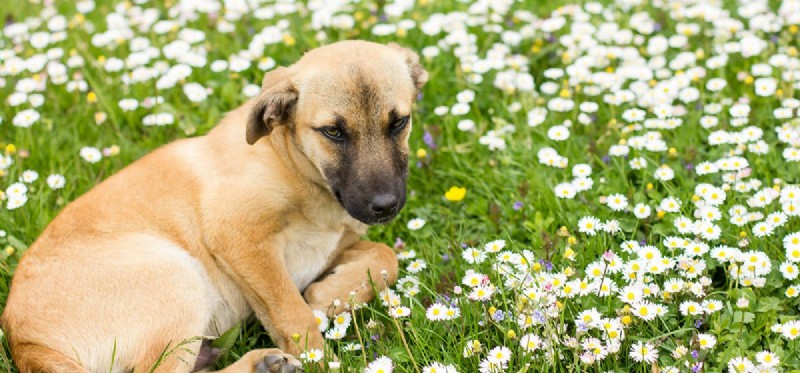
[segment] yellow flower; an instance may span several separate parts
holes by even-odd
[[[463,200],[465,196],[466,192],[466,188],[460,187],[456,187],[454,186],[449,189],[445,194],[445,198],[449,201],[456,202]]]
[[[416,153],[417,157],[420,158],[425,158],[427,155],[427,151],[423,148],[419,148]]]
[[[5,150],[6,154],[11,155],[15,154],[17,149],[15,145],[13,144],[7,144],[5,148]]]
[[[296,42],[296,40],[292,35],[286,34],[283,37],[283,41],[285,45],[289,46],[293,46]]]
[[[89,103],[93,103],[97,102],[97,97],[95,93],[93,92],[89,92],[87,95],[87,100]]]
[[[511,339],[515,339],[517,336],[515,331],[511,329],[509,329],[507,333],[508,338]]]

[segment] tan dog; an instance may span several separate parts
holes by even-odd
[[[414,53],[398,46],[349,40],[312,50],[294,65],[267,73],[260,96],[231,112],[206,136],[177,141],[153,152],[103,182],[65,208],[24,255],[15,274],[3,318],[15,361],[22,372],[145,372],[168,350],[196,336],[215,336],[255,313],[279,349],[253,350],[223,372],[292,372],[299,363],[291,355],[299,355],[305,349],[324,347],[312,309],[341,312],[355,289],[359,303],[373,298],[368,272],[377,286],[396,280],[398,259],[387,245],[359,240],[369,224],[386,222],[404,205],[412,102],[428,78]],[[191,372],[202,342],[197,339],[185,346],[192,352],[177,351],[161,361],[157,372]],[[336,298],[342,301],[337,308],[330,307]],[[296,333],[301,336],[299,343],[291,338]]]

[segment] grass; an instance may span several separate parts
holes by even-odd
[[[649,89],[702,66],[706,74],[686,84],[699,90],[696,102],[669,101],[686,111],[673,114],[684,122],[678,129],[643,129],[624,119],[626,111],[637,106],[654,119],[657,107],[634,103],[609,104],[603,97],[631,87],[630,82],[592,96],[587,85],[546,76],[547,69],[567,67],[596,48],[570,52],[561,42],[575,23],[568,15],[565,27],[548,33],[534,22],[533,35],[514,44],[483,26],[490,24],[505,30],[522,30],[532,23],[511,11],[477,19],[468,32],[475,36],[474,52],[483,58],[499,44],[528,59],[522,63],[537,84],[534,92],[503,90],[493,85],[497,71],[482,73],[483,82],[471,81],[464,60],[454,56],[455,47],[444,48],[438,56],[422,59],[431,78],[415,108],[408,204],[392,224],[371,228],[368,239],[389,243],[402,242],[397,252],[412,249],[428,266],[423,272],[402,271],[419,282],[418,292],[401,300],[411,311],[410,318],[392,319],[386,306],[376,300],[354,314],[355,322],[344,339],[328,343],[346,371],[360,371],[381,355],[391,358],[399,372],[418,372],[433,361],[456,366],[460,372],[478,371],[492,348],[506,345],[511,353],[506,371],[657,371],[657,367],[702,365],[702,371],[723,371],[736,356],[756,362],[756,351],[770,351],[780,358],[782,370],[800,369],[797,341],[769,328],[798,319],[798,300],[785,292],[798,281],[781,274],[779,266],[788,260],[782,238],[800,229],[794,215],[765,237],[755,237],[756,219],[740,227],[732,224],[729,209],[737,204],[766,215],[786,208],[782,200],[757,208],[747,201],[761,189],[781,190],[800,181],[799,163],[785,161],[775,127],[797,125],[796,119],[778,119],[772,112],[797,94],[794,81],[782,79],[780,66],[768,74],[778,80],[777,91],[766,96],[755,95],[753,65],[766,64],[776,53],[797,59],[797,27],[782,25],[778,30],[753,32],[756,37],[767,41],[765,49],[748,58],[732,51],[722,68],[707,68],[708,61],[724,43],[743,39],[741,30],[727,37],[697,33],[687,36],[686,44],[649,54],[646,41],[658,36],[673,37],[682,23],[696,23],[702,30],[717,31],[711,23],[695,18],[674,19],[670,10],[644,3],[627,10],[621,5],[603,4],[614,23],[627,30],[633,13],[648,13],[660,28],[631,50],[652,61],[663,56],[665,76],[641,80]],[[108,28],[106,15],[117,9],[156,8],[165,20],[176,1],[140,5],[97,0],[96,9],[84,16],[77,14],[74,1],[62,1],[55,11],[66,19],[65,40],[56,43],[66,58],[81,55],[86,65],[69,69],[69,80],[86,80],[88,92],[68,92],[63,85],[48,84],[42,92],[41,118],[28,129],[12,125],[13,117],[31,105],[0,105],[0,142],[13,163],[0,176],[1,190],[18,181],[25,170],[36,170],[40,179],[28,184],[27,203],[17,209],[0,208],[0,227],[7,235],[0,239],[0,308],[4,305],[14,268],[25,250],[65,205],[126,165],[171,140],[205,134],[228,111],[245,102],[245,85],[259,83],[263,73],[256,66],[261,56],[242,72],[212,72],[208,65],[248,48],[256,33],[279,22],[289,22],[277,43],[266,46],[262,54],[280,65],[292,64],[306,50],[337,40],[354,38],[399,43],[418,51],[439,44],[454,32],[427,36],[417,26],[380,37],[369,30],[384,17],[384,2],[355,3],[344,13],[353,15],[355,27],[312,29],[311,11],[293,12],[266,20],[249,11],[232,23],[232,33],[217,32],[220,17],[204,14],[164,34],[134,28],[134,34],[160,47],[170,43],[184,27],[205,31],[205,40],[197,44],[207,53],[207,65],[195,69],[173,88],[157,89],[154,81],[125,85],[119,73],[106,71],[103,66],[112,57],[126,59],[134,45],[129,39],[114,47],[96,47],[91,39]],[[572,298],[544,289],[561,288],[565,279],[590,278],[587,266],[603,262],[602,255],[611,250],[627,265],[637,260],[636,253],[625,253],[619,245],[627,239],[657,246],[665,257],[676,260],[666,273],[642,273],[641,282],[661,287],[650,301],[666,306],[667,314],[648,322],[633,314],[634,306],[596,292]],[[662,288],[671,278],[700,283],[678,267],[682,251],[662,244],[669,237],[683,237],[717,247],[723,245],[766,254],[771,268],[763,287],[748,286],[747,278],[731,276],[732,264],[702,255],[703,275],[709,280],[700,296],[685,289],[665,296]],[[743,97],[750,102],[746,125],[761,128],[768,153],[744,152],[751,175],[731,182],[722,174],[698,175],[695,166],[731,155],[735,145],[712,146],[707,139],[714,130],[740,131],[728,109]],[[697,233],[679,234],[673,223],[680,214],[695,219],[696,184],[733,187],[741,180],[761,180],[762,186],[743,194],[730,189],[721,205],[720,238],[706,239]],[[499,254],[490,254],[487,261],[472,265],[462,258],[463,247],[478,247],[501,238],[510,253],[530,252],[534,259],[515,271],[533,276],[537,293],[548,301],[540,304],[524,295],[524,287],[503,285],[510,277],[501,273]],[[584,332],[574,321],[583,311],[592,309],[625,325],[618,352],[588,364],[580,358],[593,350],[579,345],[597,336],[607,350],[613,341],[596,327]],[[262,327],[252,320],[235,328],[217,343],[226,349],[216,367],[225,367],[253,348],[272,346]],[[434,14],[468,10],[469,3],[421,1],[401,17],[387,16],[387,24],[410,18],[420,24]],[[594,187],[571,198],[557,198],[553,188],[572,179],[571,167],[580,163],[591,165]],[[469,269],[485,273],[498,290],[490,300],[476,303],[465,296],[471,290],[461,282]],[[649,132],[659,132],[667,146],[661,151],[632,150],[628,158],[608,156],[613,145],[628,144]],[[44,5],[15,6],[6,1],[0,5],[0,15],[8,24],[38,17]],[[622,230],[616,233],[581,234],[578,222],[585,216],[617,220]],[[561,113],[551,109],[542,125],[528,126],[528,112],[551,104],[557,96],[574,101],[574,108]],[[544,19],[567,3],[526,1],[514,3],[511,10],[526,10]],[[449,304],[455,300],[461,316],[451,321],[430,321],[425,311],[435,303]],[[680,314],[681,303],[717,299],[723,309],[694,317]],[[465,89],[476,93],[466,115],[437,114],[437,107],[452,107]],[[592,71],[618,72],[626,61],[614,51],[593,61]],[[157,95],[165,100],[152,109],[122,110],[117,102],[125,98],[142,99]],[[187,82],[199,82],[213,91],[204,102],[191,103],[180,88]],[[628,350],[638,342],[647,343],[659,353],[654,364],[637,362]],[[542,164],[536,153],[550,146],[570,162],[566,169]],[[37,75],[29,73],[1,76],[0,95],[7,104],[19,80]],[[119,148],[96,164],[89,163],[78,155],[82,147]],[[506,149],[490,150],[480,138],[507,125],[515,131],[502,134]],[[551,345],[533,353],[524,352],[519,340],[529,332],[541,337]],[[143,126],[143,116],[152,112],[174,114],[174,124],[161,127]],[[518,316],[552,310],[545,323],[525,329],[517,323]],[[630,201],[625,211],[613,211],[602,201],[618,192]],[[547,130],[571,120],[569,140],[554,141]],[[678,213],[658,211],[659,202],[670,195],[683,202]],[[611,280],[621,288],[629,282],[605,264],[600,281]],[[599,104],[586,125],[580,123],[583,101]],[[16,372],[5,344],[0,356],[0,371]],[[463,201],[449,201],[444,195],[452,186],[467,188]],[[53,191],[44,181],[51,174],[65,175],[66,185]],[[650,216],[637,219],[630,210],[638,202],[653,207]],[[479,340],[484,350],[471,358],[461,354],[472,340]],[[653,173],[663,164],[675,172],[673,180],[657,180]],[[42,52],[24,43],[13,53],[25,59]],[[728,85],[716,93],[705,88],[710,78],[723,78]],[[717,346],[707,350],[699,347],[699,335],[715,335]],[[703,116],[719,117],[719,125],[711,130],[699,125]],[[733,17],[747,22],[735,3],[723,3]],[[648,167],[634,170],[628,162],[633,157],[644,157]],[[692,55],[696,60],[670,70],[670,62]],[[411,231],[406,224],[417,217],[425,220],[425,227]],[[474,120],[475,131],[458,130],[462,119]],[[364,342],[364,351],[345,351],[346,343]],[[0,49],[14,50],[15,42],[2,35]],[[723,104],[719,114],[709,114],[706,108],[715,103]],[[543,82],[556,83],[555,93],[542,92]],[[603,21],[595,14],[588,21],[598,27]],[[603,32],[586,32],[585,37],[603,38]],[[741,298],[751,301],[748,307],[736,306]],[[690,352],[677,355],[678,346],[686,346]],[[102,124],[96,124],[97,115],[108,116]],[[545,351],[561,355],[551,359]],[[781,4],[769,3],[774,12]]]

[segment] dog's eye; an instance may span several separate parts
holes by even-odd
[[[396,134],[400,133],[406,126],[409,121],[409,116],[405,116],[398,119],[390,125],[390,130],[393,135]]]
[[[328,126],[330,127],[325,127],[319,130],[324,134],[324,135],[332,140],[337,141],[343,141],[344,139],[344,134],[339,128],[332,126]]]

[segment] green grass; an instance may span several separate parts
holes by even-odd
[[[723,372],[734,357],[743,356],[755,362],[758,351],[769,350],[781,359],[781,370],[800,370],[798,342],[769,330],[773,325],[798,319],[798,298],[785,295],[788,288],[799,281],[782,276],[779,268],[787,259],[782,237],[800,230],[794,215],[764,238],[754,237],[756,220],[739,227],[731,223],[729,209],[737,204],[767,215],[789,205],[777,200],[763,207],[750,207],[747,200],[761,189],[781,190],[800,181],[799,163],[785,161],[775,127],[798,125],[797,119],[778,119],[772,112],[787,98],[797,98],[796,82],[782,78],[783,68],[774,66],[769,76],[776,78],[779,91],[764,97],[754,94],[753,65],[768,63],[776,53],[797,60],[797,29],[787,24],[769,32],[755,31],[755,36],[767,41],[764,49],[750,58],[731,52],[724,67],[711,69],[706,63],[724,43],[742,40],[743,32],[713,37],[714,25],[697,18],[676,19],[671,11],[645,3],[626,10],[606,3],[609,18],[627,30],[633,13],[648,13],[660,28],[629,51],[651,60],[646,41],[656,36],[672,37],[680,23],[696,23],[702,32],[687,37],[686,43],[655,54],[664,56],[667,76],[642,80],[647,88],[703,66],[706,74],[686,84],[698,89],[698,100],[682,104],[686,114],[675,113],[684,123],[676,129],[641,129],[624,119],[625,110],[637,107],[654,119],[655,107],[629,102],[614,106],[603,98],[629,87],[634,79],[598,95],[589,94],[586,81],[578,84],[544,75],[548,68],[563,68],[598,50],[594,46],[575,55],[559,42],[575,24],[569,16],[564,27],[550,34],[513,11],[528,10],[540,18],[548,18],[567,1],[542,2],[528,0],[513,4],[512,11],[477,20],[467,29],[476,39],[474,52],[482,58],[504,38],[484,25],[518,31],[532,26],[533,34],[508,50],[527,58],[522,65],[535,78],[535,92],[501,90],[493,85],[497,71],[485,72],[481,83],[474,83],[452,47],[422,61],[431,78],[415,108],[408,204],[393,223],[372,228],[367,238],[391,244],[400,240],[428,265],[418,274],[402,272],[419,280],[419,294],[402,297],[402,304],[411,308],[411,316],[394,321],[379,300],[354,313],[358,330],[351,326],[345,339],[328,343],[345,371],[360,371],[379,356],[390,356],[399,372],[418,372],[433,361],[453,365],[461,372],[477,371],[488,350],[501,345],[509,348],[512,356],[507,371],[655,371],[653,366],[686,368],[688,364],[704,363],[704,371]],[[8,234],[0,240],[0,308],[4,305],[15,266],[26,249],[65,205],[104,179],[159,146],[176,139],[202,135],[246,99],[242,89],[248,84],[259,84],[263,74],[255,65],[239,73],[210,71],[209,64],[248,48],[255,32],[284,20],[288,22],[283,41],[266,46],[263,54],[281,65],[291,64],[306,50],[338,40],[357,38],[385,43],[396,42],[418,51],[438,44],[453,32],[427,36],[418,26],[433,14],[468,10],[469,4],[447,1],[421,1],[401,17],[387,16],[388,24],[411,18],[417,27],[380,37],[369,31],[381,18],[383,2],[355,4],[346,12],[356,19],[354,28],[312,30],[310,10],[259,20],[252,11],[233,22],[234,32],[217,32],[219,18],[203,14],[165,34],[134,28],[134,33],[159,48],[174,40],[182,27],[205,31],[205,41],[198,43],[207,53],[207,63],[169,89],[158,90],[154,81],[124,85],[118,72],[106,72],[102,63],[113,57],[125,59],[131,52],[130,40],[113,47],[94,47],[91,37],[108,28],[106,15],[122,4],[101,0],[84,18],[77,14],[74,1],[57,1],[57,13],[66,17],[65,40],[52,45],[64,51],[62,62],[71,56],[83,56],[86,65],[69,69],[70,81],[82,77],[97,100],[91,103],[88,92],[68,92],[63,85],[46,85],[40,119],[28,129],[12,125],[14,116],[31,105],[6,105],[19,80],[36,74],[1,75],[0,142],[13,162],[0,177],[0,190],[18,181],[25,170],[36,170],[40,178],[28,185],[27,203],[15,209],[0,208],[0,228]],[[731,265],[704,255],[698,258],[705,266],[701,274],[709,279],[701,296],[684,290],[665,298],[659,289],[651,301],[666,306],[667,314],[650,322],[633,315],[615,295],[603,296],[594,293],[572,298],[547,290],[558,272],[568,274],[567,279],[586,277],[586,267],[611,250],[627,265],[637,257],[620,249],[622,241],[633,240],[656,246],[665,257],[680,260],[681,250],[665,247],[663,241],[670,236],[705,242],[712,248],[723,245],[766,254],[772,267],[763,287],[753,287],[729,274]],[[761,180],[759,188],[744,193],[730,190],[721,206],[720,238],[706,239],[696,234],[679,234],[672,222],[681,215],[694,219],[695,186],[705,182],[723,188],[723,173],[699,176],[694,168],[703,161],[714,162],[736,150],[736,145],[710,146],[708,136],[715,130],[742,131],[731,123],[730,101],[750,100],[746,126],[761,128],[769,153],[744,152],[752,174],[743,180]],[[470,264],[462,258],[463,246],[478,247],[497,239],[505,240],[507,252],[520,254],[527,250],[535,257],[515,272],[530,275],[548,303],[526,299],[523,287],[505,285],[497,253],[481,264]],[[567,338],[583,341],[604,335],[599,329],[581,331],[574,321],[582,311],[594,308],[606,318],[627,321],[619,352],[589,365],[581,361],[582,347],[574,347]],[[253,320],[239,326],[218,343],[227,347],[217,366],[225,367],[253,348],[273,346],[261,326]],[[624,157],[608,157],[611,146],[629,142],[650,131],[659,132],[668,147],[662,151],[630,150],[630,157],[645,157],[648,167],[634,170]],[[557,198],[553,190],[559,184],[572,180],[572,165],[590,164],[594,186],[570,199]],[[469,269],[486,274],[498,289],[489,302],[467,300],[470,289],[460,282]],[[16,22],[37,18],[44,5],[0,3],[0,19]],[[565,112],[550,111],[541,126],[528,126],[528,111],[544,107],[559,95],[573,100],[574,108]],[[580,234],[578,222],[584,216],[619,220],[620,233]],[[722,301],[723,310],[701,316],[684,316],[678,311],[681,303],[710,299]],[[424,313],[433,303],[459,301],[460,317],[450,321],[429,321]],[[560,358],[522,351],[519,341],[528,332],[542,337]],[[453,107],[460,92],[470,89],[476,93],[467,115],[435,114],[437,106]],[[159,94],[165,101],[151,109],[123,112],[117,103],[124,98],[143,99]],[[637,363],[628,352],[636,342],[650,343],[659,353],[655,364]],[[515,321],[519,315],[549,308],[554,312],[545,323],[525,330]],[[550,146],[570,161],[566,170],[539,163],[536,152]],[[118,146],[120,152],[91,165],[78,155],[85,145],[101,149]],[[194,81],[214,90],[203,103],[190,103],[180,87]],[[45,52],[1,36],[0,47],[24,59]],[[492,152],[479,138],[508,124],[515,131],[501,135],[507,148]],[[620,56],[607,55],[590,66],[591,71],[615,73],[625,66]],[[176,123],[161,127],[144,126],[141,119],[150,112],[173,113]],[[686,276],[674,266],[665,273],[641,275],[648,285]],[[668,195],[682,200],[681,213],[657,213],[660,201]],[[613,211],[601,200],[618,192],[629,200],[626,211]],[[547,130],[566,121],[572,123],[567,141],[553,141]],[[596,102],[599,107],[587,125],[579,123],[582,102]],[[698,334],[714,334],[718,342],[712,350],[698,349]],[[65,188],[52,191],[44,181],[51,174],[65,175]],[[663,164],[676,172],[672,181],[655,180],[654,171]],[[3,339],[0,371],[16,372]],[[443,196],[453,186],[467,188],[463,201],[449,201]],[[635,203],[645,203],[653,209],[650,217],[639,219],[631,213]],[[484,350],[475,357],[461,355],[470,340],[479,340]],[[727,86],[716,93],[705,88],[710,78],[725,78]],[[159,9],[164,20],[175,1],[138,6]],[[692,54],[697,60],[670,71],[669,62]],[[699,123],[704,115],[719,117],[718,127],[705,129]],[[722,5],[744,24],[748,22],[736,3]],[[623,275],[604,271],[602,278],[626,286]],[[457,129],[462,118],[475,121],[474,133]],[[410,230],[406,224],[416,217],[427,221],[422,229]],[[364,351],[345,351],[344,344],[365,341]],[[720,114],[703,113],[711,103],[723,103]],[[544,81],[558,85],[554,94],[541,91]],[[673,354],[678,344],[699,353]],[[587,22],[599,27],[603,17],[593,14]],[[605,36],[597,31],[580,33],[584,38]],[[102,124],[94,123],[97,112],[108,116]],[[736,307],[740,298],[751,300],[747,308]],[[776,11],[781,2],[771,2],[769,10]],[[505,318],[493,317],[497,309],[504,312]]]

